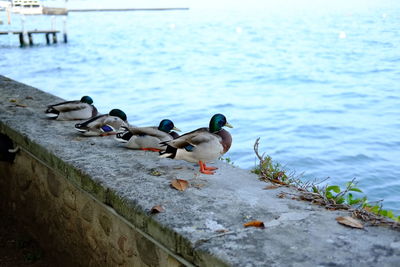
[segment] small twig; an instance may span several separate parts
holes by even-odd
[[[341,192],[337,195],[336,194],[335,201],[339,199],[349,192],[351,188],[357,184],[358,183],[353,182],[355,181],[355,179],[354,177],[351,181],[351,182],[348,183],[346,189]]]
[[[236,233],[232,231],[229,231],[225,232],[218,234],[213,235],[206,238],[200,239],[195,242],[194,247],[195,248],[210,240],[214,238],[221,237],[227,235],[233,234]]]

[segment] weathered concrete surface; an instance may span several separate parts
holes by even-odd
[[[351,229],[338,224],[334,219],[347,213],[338,211],[328,211],[320,207],[286,198],[276,197],[281,192],[289,192],[289,189],[263,190],[266,184],[258,180],[256,176],[248,172],[221,162],[215,164],[220,168],[214,176],[198,175],[197,166],[184,162],[165,159],[159,159],[155,153],[129,150],[122,147],[112,138],[81,138],[73,129],[74,122],[61,122],[47,120],[42,112],[47,104],[57,102],[59,98],[0,76],[0,132],[8,135],[17,144],[62,174],[74,185],[89,193],[100,202],[107,204],[134,226],[155,239],[171,252],[196,265],[205,266],[227,265],[240,266],[398,266],[400,261],[400,232],[382,227],[368,227],[364,230]],[[187,179],[192,186],[184,192],[171,189],[169,185],[173,178]],[[244,228],[242,224],[255,219],[265,221],[266,229]],[[148,216],[148,211],[155,205],[162,205],[166,211],[156,215]],[[28,107],[17,107],[9,99],[16,99]],[[221,229],[229,230],[228,234],[218,235]],[[154,170],[161,172],[162,176],[154,176]]]

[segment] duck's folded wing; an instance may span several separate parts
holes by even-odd
[[[51,107],[55,107],[67,104],[74,103],[80,103],[80,101],[76,100],[72,100],[74,101],[66,101],[58,103],[51,105],[46,106],[49,108]]]
[[[88,120],[82,123],[79,123],[75,125],[75,128],[83,129],[92,128],[99,128],[104,125],[104,117],[108,115],[104,114],[103,115],[99,115]]]
[[[72,102],[72,101],[69,103],[65,103],[62,105],[53,106],[53,108],[61,112],[73,111],[82,110],[88,107],[88,104],[80,102]]]
[[[133,135],[143,136],[146,135],[152,136],[160,139],[166,137],[168,134],[162,131],[158,130],[158,128],[156,127],[130,127],[129,130]]]
[[[183,148],[188,146],[189,145],[196,146],[204,142],[208,142],[213,140],[216,137],[208,131],[208,128],[201,128],[194,131],[185,134],[177,138],[170,141],[166,142],[165,143],[173,147],[178,148]]]

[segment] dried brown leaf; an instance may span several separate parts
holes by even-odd
[[[178,167],[173,167],[173,169],[179,170],[184,168],[182,167],[176,166]]]
[[[353,218],[349,216],[347,216],[343,217],[341,216],[336,218],[337,222],[344,225],[355,228],[362,229],[364,228],[363,224],[359,221],[358,220]]]
[[[278,188],[281,186],[274,185],[270,185],[263,188],[265,190],[269,190]]]
[[[186,190],[189,185],[189,184],[186,180],[180,179],[173,179],[171,182],[171,186],[176,189],[180,191],[182,191]]]
[[[226,233],[230,231],[226,229],[219,229],[214,232],[221,233]]]
[[[362,208],[368,212],[372,212],[372,208],[367,206],[366,207]]]
[[[192,186],[198,189],[201,189],[206,185],[202,183],[197,183],[199,184],[195,184],[193,185],[192,183]]]
[[[277,197],[280,198],[285,198],[286,196],[286,194],[282,192],[278,194]]]
[[[19,107],[27,107],[27,105],[19,103],[17,103],[16,106]]]
[[[165,212],[165,209],[160,205],[155,205],[157,206],[153,206],[150,211],[151,214],[153,214]]]
[[[269,181],[282,185],[286,185],[288,184],[277,179],[272,179]]]
[[[252,227],[265,228],[264,223],[261,221],[259,221],[255,220],[257,221],[252,221],[244,224],[244,227]]]

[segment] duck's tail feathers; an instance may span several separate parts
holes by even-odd
[[[177,151],[177,148],[175,148],[171,146],[167,145],[167,147],[165,151],[160,151],[159,153],[160,158],[169,158],[174,159],[176,155]],[[165,143],[166,142],[163,142],[159,144]]]
[[[60,112],[57,110],[51,107],[48,107],[46,111],[45,110],[45,115],[50,118],[56,118],[58,117]]]
[[[75,124],[75,130],[76,130],[80,132],[85,132],[88,130],[86,129],[85,129],[83,124],[81,123],[77,123],[79,124]]]
[[[120,142],[127,143],[133,135],[132,133],[128,131],[123,131],[125,132],[118,132],[115,137],[116,140]]]

